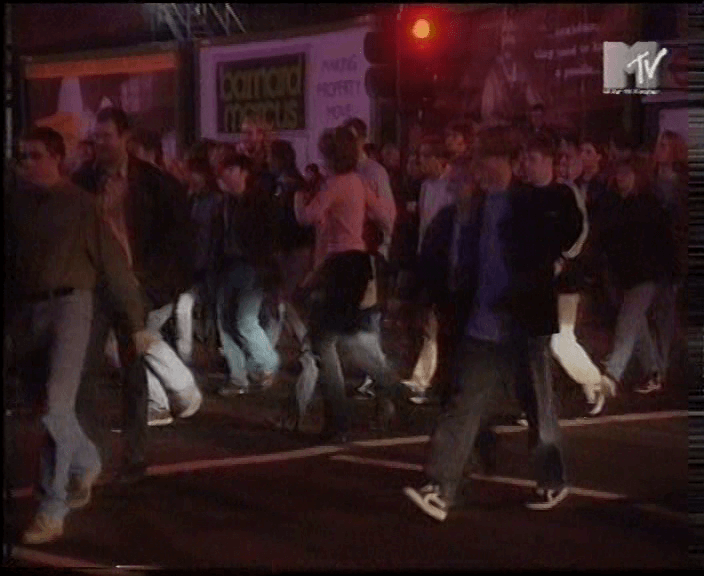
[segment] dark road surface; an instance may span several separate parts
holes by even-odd
[[[669,386],[663,393],[644,398],[626,391],[609,403],[603,417],[583,419],[584,403],[575,387],[558,374],[558,387],[571,495],[553,511],[531,511],[522,506],[532,487],[532,464],[525,429],[514,425],[499,426],[498,467],[495,476],[468,478],[462,505],[441,524],[424,515],[403,496],[402,487],[423,482],[422,468],[429,434],[439,409],[432,405],[414,408],[408,426],[381,439],[369,430],[373,401],[354,400],[356,419],[351,443],[339,446],[321,446],[315,438],[321,424],[321,408],[318,400],[301,435],[287,435],[271,430],[265,419],[274,415],[283,395],[279,388],[257,395],[223,399],[208,393],[200,413],[167,427],[150,429],[148,477],[135,486],[121,487],[111,481],[122,437],[115,431],[117,396],[113,386],[106,385],[99,398],[101,428],[95,432],[104,454],[104,471],[90,506],[69,515],[62,540],[37,547],[17,546],[9,565],[99,568],[125,566],[172,568],[257,568],[266,570],[367,569],[649,569],[688,568],[688,546],[692,537],[687,515],[688,447],[686,385]],[[30,488],[36,480],[38,431],[29,414],[20,411],[7,421],[15,441],[10,452],[15,513],[5,515],[12,535],[25,527],[37,507]]]

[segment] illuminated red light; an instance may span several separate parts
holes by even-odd
[[[420,39],[424,39],[428,37],[430,33],[430,26],[429,22],[425,19],[417,19],[413,26],[412,32],[415,37]]]

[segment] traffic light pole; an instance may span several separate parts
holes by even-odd
[[[397,15],[397,22],[395,38],[396,48],[396,128],[397,142],[400,150],[402,145],[401,138],[402,134],[401,125],[401,85],[400,44],[401,22],[403,8],[403,4],[399,4]]]

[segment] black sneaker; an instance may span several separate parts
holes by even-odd
[[[545,488],[537,488],[534,493],[531,499],[526,502],[526,507],[533,510],[548,510],[553,508],[556,506],[566,498],[568,494],[568,490],[567,486],[563,486],[555,489]]]
[[[441,522],[446,519],[450,506],[446,499],[442,497],[440,486],[436,484],[430,483],[419,489],[408,487],[403,489],[404,494],[425,513],[436,520]]]

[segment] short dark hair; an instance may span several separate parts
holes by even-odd
[[[344,128],[352,129],[354,131],[356,138],[360,139],[362,138],[366,139],[368,135],[368,131],[367,126],[365,122],[359,118],[351,118],[343,124]]]
[[[306,171],[310,170],[311,171],[315,173],[316,175],[320,175],[320,171],[319,166],[315,163],[309,163],[305,168]]]
[[[129,130],[130,126],[128,116],[123,109],[115,107],[108,107],[100,110],[96,117],[96,122],[101,123],[112,121],[116,127],[118,134],[120,135]]]
[[[502,157],[512,161],[518,154],[521,149],[514,132],[510,126],[492,126],[483,129],[478,136],[477,152],[479,157]]]
[[[603,139],[597,135],[591,134],[583,134],[579,140],[579,146],[581,147],[588,144],[592,145],[598,154],[604,157],[605,153]]]
[[[540,133],[533,134],[527,139],[525,147],[526,152],[535,151],[540,152],[544,157],[555,158],[555,141],[545,133],[539,132]]]
[[[274,140],[271,144],[271,150],[272,160],[276,161],[284,170],[296,169],[296,154],[294,149],[290,142],[286,140],[282,140]]]
[[[348,128],[340,127],[333,130],[326,130],[320,138],[319,149],[321,153],[335,174],[344,174],[352,172],[356,169],[359,157],[355,136]]]
[[[427,146],[430,150],[430,156],[446,160],[450,159],[450,153],[443,140],[438,137],[433,136],[429,136],[422,139],[420,143],[419,150],[421,146]]]
[[[539,102],[531,106],[531,111],[540,111],[545,112],[545,106],[544,104]]]
[[[161,137],[156,131],[142,130],[134,133],[131,138],[134,143],[143,147],[148,152],[154,152],[157,165],[163,165],[163,147]]]
[[[579,138],[576,132],[572,131],[567,131],[560,134],[559,137],[560,142],[565,141],[569,145],[578,148],[580,143]]]
[[[62,161],[65,157],[66,153],[64,139],[59,132],[49,127],[40,127],[34,126],[20,139],[25,142],[42,142],[50,155],[59,157]]]
[[[245,155],[238,153],[229,153],[225,155],[221,165],[222,170],[234,167],[240,167],[241,169],[251,173],[253,172],[253,163],[251,159]]]
[[[451,121],[447,126],[445,131],[446,133],[450,132],[457,133],[462,135],[466,143],[469,144],[474,136],[476,131],[475,125],[472,123],[461,121]]]

